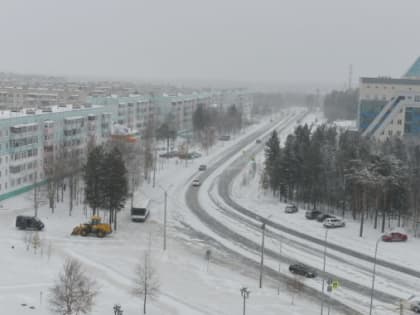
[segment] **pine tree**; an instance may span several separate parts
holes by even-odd
[[[83,176],[85,184],[85,198],[88,204],[92,208],[94,216],[103,203],[103,190],[102,186],[104,181],[105,171],[102,164],[104,159],[104,150],[102,146],[97,146],[91,150],[88,156],[87,162],[84,168],[84,172]]]
[[[114,148],[105,154],[101,167],[105,174],[102,186],[103,188],[103,193],[102,206],[110,211],[110,223],[114,222],[114,230],[117,230],[117,214],[124,206],[128,193],[127,171],[121,153],[117,148]]]
[[[274,194],[278,190],[279,186],[279,174],[280,148],[278,136],[276,131],[274,130],[269,140],[267,141],[265,149],[265,172],[268,176],[268,183]]]

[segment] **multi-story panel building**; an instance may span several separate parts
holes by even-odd
[[[54,160],[54,156],[58,154],[68,154],[75,158],[85,158],[89,143],[99,144],[107,140],[110,134],[112,119],[109,113],[104,113],[103,106],[93,106],[86,108],[75,108],[71,106],[53,106],[47,111],[38,110],[14,111],[0,111],[0,200],[32,188],[35,182],[42,182],[45,178],[46,167]]]
[[[113,123],[128,127],[134,131],[136,131],[141,135],[143,135],[147,127],[147,125],[153,123],[154,119],[154,108],[151,98],[139,95],[132,95],[125,97],[112,96],[106,97],[90,97],[87,101],[91,104],[104,106],[113,119]]]

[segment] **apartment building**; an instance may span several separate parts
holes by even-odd
[[[112,115],[114,123],[124,126],[136,131],[141,135],[143,135],[148,125],[154,122],[154,106],[150,97],[139,95],[132,95],[124,97],[114,95],[105,97],[99,96],[92,96],[88,98],[88,103],[102,106],[108,110]]]
[[[85,157],[88,145],[93,144],[100,144],[109,138],[112,125],[112,115],[104,110],[103,106],[92,106],[84,107],[68,105],[64,106],[52,106],[48,110],[30,109],[19,111],[0,111],[0,200],[31,189],[34,183],[45,181],[45,174],[48,164],[52,162],[54,155],[63,153],[68,154],[75,159]]]

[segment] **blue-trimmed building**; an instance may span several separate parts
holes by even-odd
[[[373,137],[380,140],[384,140],[389,137],[420,137],[420,127],[417,123],[420,119],[420,112],[418,108],[420,107],[420,57],[409,69],[402,78],[377,77],[376,78],[366,77],[362,77],[359,84],[360,92],[360,97],[358,107],[358,128],[364,136]]]

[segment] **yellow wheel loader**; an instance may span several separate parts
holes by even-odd
[[[101,238],[105,237],[106,235],[111,233],[112,232],[112,228],[110,224],[102,223],[101,222],[101,217],[97,216],[92,216],[90,222],[85,223],[81,224],[73,229],[71,235],[76,235],[87,236],[91,234],[93,234]]]

